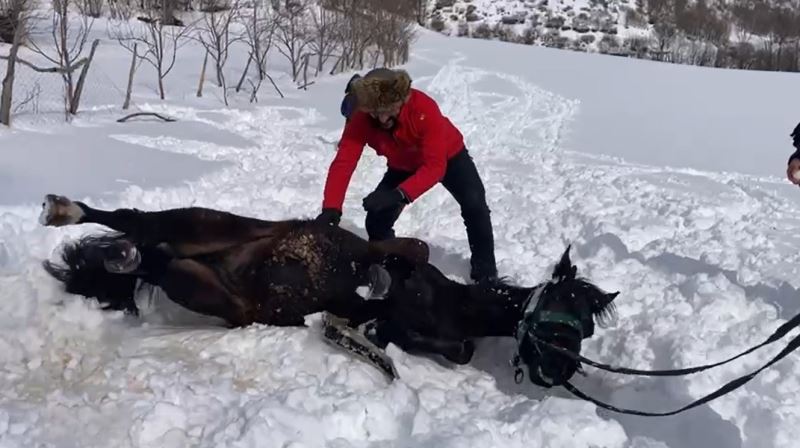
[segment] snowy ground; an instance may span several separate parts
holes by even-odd
[[[114,85],[124,85],[127,56],[111,41],[98,49],[97,92],[71,126],[60,124],[58,115],[34,114],[19,117],[15,129],[0,132],[0,405],[0,446],[93,447],[273,446],[278,447],[607,447],[612,448],[791,447],[800,435],[798,357],[792,355],[738,391],[680,416],[654,419],[621,416],[572,398],[567,392],[513,383],[510,341],[483,341],[472,364],[456,368],[434,358],[415,357],[390,348],[402,379],[388,386],[377,371],[325,345],[314,329],[253,327],[229,331],[160,300],[140,299],[145,314],[140,320],[101,312],[79,298],[61,293],[38,265],[64,241],[93,227],[54,229],[38,226],[39,198],[47,192],[66,194],[101,207],[162,208],[201,205],[269,219],[315,216],[321,201],[322,182],[342,123],[337,111],[347,74],[320,80],[305,92],[291,88],[285,77],[277,77],[288,98],[281,100],[266,89],[257,108],[238,100],[227,110],[210,87],[205,98],[194,98],[199,54],[189,46],[176,73],[169,78],[167,103],[156,102],[146,66],[136,88],[136,107],[168,113],[180,121],[116,124],[122,99]],[[641,369],[681,367],[721,359],[758,343],[800,309],[798,267],[800,191],[782,179],[797,92],[793,75],[710,70],[474,40],[448,38],[425,32],[415,47],[409,69],[417,86],[431,93],[463,131],[486,184],[494,222],[500,271],[519,284],[539,283],[569,242],[581,273],[608,290],[619,290],[619,320],[584,345],[584,356]],[[708,373],[676,379],[645,379],[607,374],[592,369],[574,382],[588,393],[619,405],[652,411],[675,409],[760,365],[781,348],[774,347]],[[398,233],[422,237],[434,247],[434,262],[452,277],[466,279],[468,250],[456,203],[438,186],[407,210],[397,224]],[[360,200],[381,177],[384,163],[367,150],[348,194],[343,225],[364,234]]]

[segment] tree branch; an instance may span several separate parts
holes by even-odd
[[[76,70],[88,62],[89,58],[85,57],[80,60],[73,65],[68,69],[64,67],[58,67],[42,68],[37,66],[32,63],[22,59],[18,57],[15,58],[17,62],[30,68],[37,72],[44,73],[56,73],[63,74],[70,73]],[[8,56],[0,55],[0,60],[8,60],[11,58]]]
[[[126,116],[121,118],[115,121],[122,123],[130,119],[139,116],[153,116],[167,122],[172,122],[177,121],[175,118],[167,117],[157,113],[151,112],[138,112]]]

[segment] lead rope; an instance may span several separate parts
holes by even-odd
[[[520,366],[521,363],[519,354],[515,353],[512,360],[512,365],[514,368],[514,380],[516,384],[521,384],[524,378],[524,370]]]

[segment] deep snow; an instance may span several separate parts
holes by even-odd
[[[136,107],[174,115],[176,123],[115,123],[123,97],[107,84],[125,85],[128,55],[110,41],[99,46],[95,78],[102,85],[72,125],[61,125],[58,113],[20,115],[14,130],[0,131],[0,191],[0,231],[0,446],[90,446],[467,447],[791,447],[800,435],[796,354],[786,359],[738,391],[680,416],[654,419],[620,416],[574,399],[566,392],[513,383],[511,341],[482,340],[475,361],[457,368],[433,358],[411,356],[389,347],[402,379],[389,385],[376,370],[324,344],[315,329],[255,327],[233,330],[219,328],[214,320],[187,313],[159,297],[141,297],[142,319],[98,312],[92,304],[61,292],[39,265],[62,241],[94,229],[90,226],[55,229],[38,226],[39,198],[46,193],[67,194],[98,206],[149,209],[201,205],[268,219],[315,216],[320,205],[323,179],[342,123],[337,107],[349,73],[319,80],[305,92],[292,88],[285,75],[277,78],[288,97],[282,101],[265,87],[256,108],[239,99],[227,110],[210,84],[205,99],[194,98],[201,53],[187,45],[177,71],[168,78],[168,101],[154,101],[152,76],[144,65],[136,89]],[[681,367],[721,359],[762,341],[782,322],[799,311],[797,288],[799,191],[783,178],[797,94],[794,75],[712,70],[442,36],[423,31],[407,66],[417,86],[432,94],[463,132],[486,185],[495,228],[500,272],[518,283],[533,284],[543,280],[569,242],[580,272],[607,290],[617,291],[618,320],[584,344],[584,356],[637,368]],[[678,379],[646,379],[607,374],[588,367],[588,377],[573,380],[587,392],[618,405],[648,410],[673,410],[763,363],[780,349],[776,346],[711,372]],[[456,203],[438,186],[403,213],[395,230],[425,239],[433,246],[434,263],[455,279],[467,279],[468,246]],[[360,200],[381,177],[384,163],[367,149],[348,192],[343,226],[364,234]],[[239,56],[231,61],[231,74],[243,65]]]

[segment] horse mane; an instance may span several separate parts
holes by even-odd
[[[519,297],[520,301],[520,305],[523,305],[524,298],[528,296],[538,285],[532,287],[516,284],[507,276],[502,276],[489,283],[485,283],[469,284],[465,285],[471,293],[486,297],[496,297],[500,296],[507,297]],[[519,296],[524,293],[524,297]]]
[[[487,291],[491,289],[500,287],[501,288],[515,289],[517,288],[526,289],[528,288],[523,286],[517,285],[512,283],[510,277],[506,276],[502,276],[494,280],[490,283],[480,283],[478,284],[482,289]]]
[[[97,299],[103,309],[120,310],[135,314],[139,313],[133,298],[136,292],[146,288],[144,282],[137,287],[137,280],[135,276],[111,273],[107,272],[102,264],[89,254],[91,250],[114,242],[125,237],[123,233],[111,231],[101,232],[93,234],[88,234],[63,245],[60,256],[62,264],[58,265],[48,260],[42,262],[43,269],[55,279],[63,283],[65,292]]]
[[[581,277],[574,279],[584,288],[588,288],[594,290],[589,296],[593,316],[601,321],[607,321],[616,318],[617,314],[617,309],[613,300],[619,293],[608,293],[599,288],[598,286],[586,279]]]

